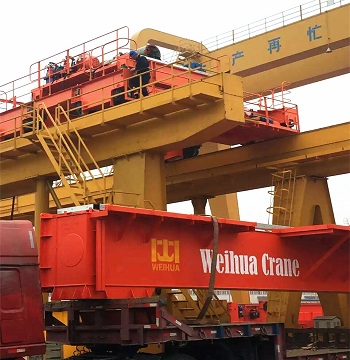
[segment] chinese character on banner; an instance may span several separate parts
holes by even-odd
[[[316,36],[316,30],[320,28],[321,28],[321,26],[315,25],[315,26],[311,28],[310,26],[308,29],[307,34],[309,38],[309,40],[310,42],[314,40],[320,39],[323,37],[321,36]]]
[[[236,59],[244,57],[244,52],[242,51],[238,51],[234,54],[232,54],[232,65],[235,65]]]
[[[269,46],[268,50],[270,53],[271,55],[273,50],[276,50],[276,52],[279,52],[281,46],[280,41],[280,37],[276,38],[273,39],[269,40],[268,39]]]

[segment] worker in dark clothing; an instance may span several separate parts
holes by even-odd
[[[133,75],[139,74],[142,76],[136,76],[132,78],[129,80],[129,84],[130,88],[136,88],[140,87],[140,84],[142,87],[142,95],[144,96],[148,96],[148,91],[146,85],[149,83],[150,79],[150,74],[149,63],[146,57],[138,54],[136,50],[131,50],[128,56],[136,61],[135,70],[135,74]],[[141,78],[141,85],[140,83],[140,77]]]

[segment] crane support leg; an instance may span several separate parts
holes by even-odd
[[[209,199],[210,208],[212,214],[218,217],[231,219],[238,220],[240,219],[238,206],[237,195],[236,193],[231,193],[229,194],[221,195],[211,199]]]
[[[40,237],[40,214],[42,213],[49,212],[49,190],[47,186],[46,179],[42,178],[37,178],[36,181],[35,204],[34,222],[37,241],[39,241]]]
[[[231,194],[226,194],[218,196],[209,199],[209,203],[211,211],[211,214],[218,217],[231,219],[238,220],[240,219],[238,205],[237,194],[233,193],[229,193]],[[200,150],[200,155],[204,154],[211,153],[227,149],[230,149],[230,146],[222,144],[212,142],[208,142],[203,144]]]
[[[36,181],[35,202],[34,221],[35,230],[38,248],[39,248],[40,244],[40,214],[43,213],[49,212],[49,195],[50,191],[47,185],[47,179],[43,178],[37,178]],[[43,301],[44,303],[48,301],[48,294],[43,292]]]
[[[350,299],[349,294],[345,294],[329,293],[319,292],[318,294],[322,307],[324,314],[329,316],[333,315],[339,317],[342,321],[342,325],[348,329],[350,326]]]
[[[222,195],[209,199],[211,214],[217,217],[238,220],[240,219],[238,201],[236,192]],[[231,300],[238,303],[246,304],[250,303],[249,291],[241,290],[230,290]],[[211,142],[208,142],[203,144],[199,153],[204,154],[214,152],[227,149],[230,149],[230,146]]]
[[[114,174],[112,195],[112,202],[115,204],[151,209],[166,210],[165,174],[164,169],[164,154],[156,153],[150,153],[142,152],[115,159],[113,160],[114,170]]]
[[[286,327],[291,328],[297,327],[300,308],[301,292],[288,292],[270,291],[268,294],[268,304],[267,315],[268,321],[274,321],[272,319],[278,319],[278,321],[284,323]]]
[[[206,210],[207,198],[199,197],[201,198],[196,198],[192,199],[192,203],[195,215],[204,215],[206,214]]]
[[[218,217],[223,218],[227,218],[237,220],[240,218],[239,213],[238,201],[236,193],[232,193],[223,195],[210,199],[209,198],[209,203],[212,214]],[[249,291],[243,290],[230,290],[231,297],[231,301],[239,303],[246,304],[250,303]]]
[[[328,223],[335,223],[335,221],[329,191],[326,178],[320,178],[303,176],[296,179],[292,209],[291,226],[318,225]],[[268,321],[284,322],[286,326],[290,328],[297,327],[301,296],[301,292],[269,292],[268,297]],[[344,296],[334,293],[322,293],[320,297],[325,315],[336,315],[340,317],[344,323],[349,324],[349,301],[344,300]]]

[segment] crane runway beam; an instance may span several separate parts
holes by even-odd
[[[195,195],[200,196],[212,197],[226,193],[237,192],[271,185],[271,174],[277,169],[292,166],[296,168],[299,175],[315,176],[324,177],[350,173],[350,143],[348,137],[350,126],[349,122],[330,127],[314,130],[296,135],[291,138],[277,139],[261,143],[214,152],[194,158],[166,164],[167,198],[168,203],[192,199]],[[21,167],[21,175],[2,167],[1,186],[1,217],[7,217],[11,214],[12,196],[20,196],[15,202],[15,216],[29,219],[34,210],[34,204],[35,180],[36,176],[53,176],[52,172],[48,172],[49,167],[45,154],[32,155],[36,160],[38,167],[34,168],[20,159],[16,161]],[[59,187],[55,189],[63,206],[70,206],[69,198],[64,187]],[[113,184],[113,176],[106,176],[106,188],[111,191]],[[92,186],[88,188],[93,193],[99,191]],[[55,204],[51,201],[50,208],[54,208]],[[105,162],[99,165],[112,165]],[[97,179],[97,183],[103,181],[103,179]],[[23,173],[27,174],[23,180]]]
[[[349,140],[350,122],[337,125],[301,133],[289,138],[282,138],[207,154],[197,158],[189,159],[183,162],[177,162],[168,165],[166,173],[167,179],[168,202],[177,202],[205,196],[209,198],[227,193],[243,191],[264,187],[271,185],[271,174],[278,170],[286,168],[295,168],[297,175],[324,177],[350,173],[350,144]]]

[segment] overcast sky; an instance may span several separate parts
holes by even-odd
[[[106,0],[102,2],[71,1],[63,0],[52,2],[41,0],[20,0],[12,2],[6,1],[1,3],[1,28],[0,85],[27,74],[30,64],[98,36],[127,25],[131,35],[145,28],[151,28],[198,41],[202,41],[303,4],[311,4],[316,2],[296,0],[281,1],[277,0],[256,0],[242,1],[224,0],[213,2],[175,2],[154,0],[147,2],[135,0],[131,1]],[[349,121],[348,99],[349,74],[292,90],[289,97],[299,108],[301,131],[315,129]],[[242,220],[267,223],[266,208],[271,204],[268,188],[239,193],[239,205]],[[329,185],[337,224],[343,224],[344,218],[350,218],[350,174],[329,178]],[[169,206],[169,210],[190,213],[192,208],[187,204]],[[345,4],[350,1],[341,1]]]

